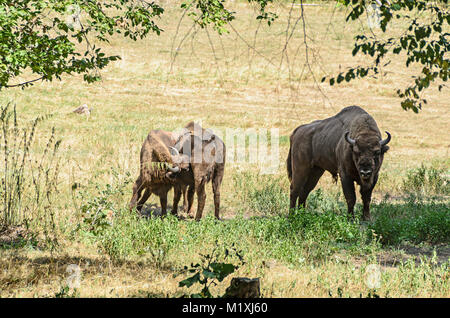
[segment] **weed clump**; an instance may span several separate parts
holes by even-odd
[[[55,129],[52,129],[49,137],[43,138],[37,134],[38,124],[50,116],[40,116],[27,124],[19,123],[16,108],[9,104],[4,107],[0,107],[0,160],[1,164],[0,183],[0,232],[5,231],[12,227],[23,226],[31,232],[43,234],[43,244],[53,249],[58,245],[55,215],[56,208],[54,202],[58,193],[58,183],[60,160],[58,152],[61,141],[56,138]],[[36,233],[32,238],[38,238]],[[43,142],[44,148],[40,147]]]
[[[407,175],[403,183],[402,187],[403,191],[412,195],[420,196],[433,195],[450,195],[450,184],[448,175],[444,168],[427,167],[422,164],[420,167],[413,169],[408,170]]]

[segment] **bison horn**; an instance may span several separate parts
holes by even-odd
[[[350,144],[353,146],[356,144],[356,141],[353,139],[349,137],[349,132],[346,132],[345,135],[345,140]]]
[[[178,150],[176,148],[169,146],[169,148],[171,155],[175,156],[179,156],[180,155]]]
[[[387,131],[385,131],[388,136],[386,139],[380,141],[380,145],[383,146],[387,145],[390,141],[391,140],[391,136],[389,132]]]
[[[168,170],[172,172],[173,173],[177,173],[181,170],[180,169],[179,167],[172,167],[168,166]]]

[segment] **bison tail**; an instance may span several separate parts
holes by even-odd
[[[292,173],[291,156],[291,146],[290,146],[288,155],[286,163],[287,167],[287,170],[289,181],[293,180],[292,179]]]

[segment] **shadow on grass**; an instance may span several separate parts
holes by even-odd
[[[148,218],[153,218],[162,217],[162,211],[160,206],[154,203],[150,203],[152,204],[148,204],[144,205],[140,213],[141,216]],[[184,215],[180,213],[184,210],[184,207],[179,205],[177,217],[180,220],[193,219],[190,217]],[[172,205],[168,205],[167,208],[167,214],[170,214],[172,211]]]
[[[393,249],[383,249],[381,253],[377,256],[377,260],[380,265],[388,267],[396,267],[400,265],[400,263],[405,262],[412,259],[418,266],[426,256],[428,261],[434,258],[435,265],[440,266],[445,263],[450,261],[450,246],[446,244],[435,245],[425,246],[417,246],[405,244],[397,246]]]
[[[6,257],[0,257],[0,268],[8,269],[0,277],[0,285],[7,290],[18,289],[37,284],[41,281],[48,283],[53,281],[57,284],[64,284],[65,279],[67,279],[71,273],[70,266],[78,266],[82,277],[96,277],[109,276],[113,273],[125,269],[129,273],[135,273],[138,275],[148,270],[151,264],[145,261],[138,261],[124,260],[113,263],[106,257],[102,256],[97,258],[92,257],[61,255],[50,256],[30,257],[26,255],[20,255],[16,252]],[[152,294],[139,291],[136,295],[131,295],[128,297],[165,297],[165,295]],[[158,267],[158,272],[172,274],[176,273],[170,268]]]
[[[23,226],[9,226],[0,230],[0,250],[14,249],[21,248],[28,246],[37,247],[38,243],[34,235]]]

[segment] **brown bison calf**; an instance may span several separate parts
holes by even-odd
[[[349,213],[354,217],[354,207],[356,199],[354,181],[359,185],[363,203],[363,219],[370,219],[370,204],[372,191],[378,179],[378,175],[383,161],[384,155],[389,148],[387,145],[392,137],[387,131],[388,139],[382,139],[381,134],[375,121],[368,113],[358,106],[349,106],[334,116],[323,120],[319,120],[297,127],[290,136],[290,148],[287,163],[288,176],[291,182],[290,189],[290,208],[295,208],[298,199],[298,206],[304,205],[308,195],[316,185],[325,170],[330,172],[336,179],[339,174]]]
[[[175,198],[179,200],[181,196],[181,191],[184,195],[184,205],[187,213],[193,217],[193,207],[194,193],[197,193],[198,204],[195,219],[200,221],[204,209],[206,198],[206,192],[205,187],[207,182],[212,181],[212,188],[214,196],[215,216],[219,220],[220,200],[220,188],[224,173],[226,149],[223,141],[209,130],[203,128],[198,124],[191,122],[185,127],[185,131],[178,140],[175,147],[180,153],[189,156],[190,170],[182,170],[177,178],[177,185],[174,189],[175,193]]]
[[[176,183],[177,178],[180,174],[189,170],[189,161],[187,157],[178,153],[173,147],[177,141],[172,133],[160,130],[152,130],[148,135],[142,146],[140,156],[140,173],[133,187],[133,194],[129,206],[131,211],[135,206],[140,213],[144,204],[152,193],[159,196],[161,205],[161,214],[165,216],[167,207],[167,193]],[[177,211],[179,198],[174,198],[174,204],[172,209],[172,213],[177,215]]]

